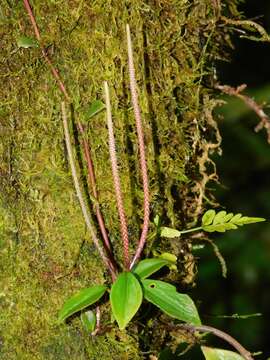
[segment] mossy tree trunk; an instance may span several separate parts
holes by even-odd
[[[75,129],[76,118],[83,122],[91,148],[96,174],[101,207],[117,259],[123,262],[117,213],[110,168],[106,123],[103,112],[89,121],[85,115],[87,108],[92,101],[103,98],[102,83],[107,79],[112,94],[113,114],[122,184],[133,251],[138,240],[143,214],[143,195],[140,176],[135,128],[129,93],[125,26],[128,22],[131,27],[140,102],[143,116],[151,197],[151,222],[157,214],[164,225],[180,228],[194,224],[203,210],[208,181],[216,178],[214,166],[208,155],[219,148],[220,138],[212,112],[217,102],[210,91],[214,60],[223,55],[226,26],[219,27],[221,11],[234,12],[237,1],[216,1],[212,0],[142,1],[111,2],[107,1],[35,1],[31,4],[49,55],[59,70],[71,97],[74,109],[73,125],[74,141],[82,183],[86,186],[86,175]],[[0,8],[1,34],[1,165],[1,205],[0,316],[0,357],[4,359],[143,359],[142,350],[158,351],[165,344],[161,335],[159,341],[149,338],[146,346],[147,332],[134,323],[123,335],[114,327],[93,339],[83,330],[77,317],[62,326],[56,325],[57,312],[67,297],[83,287],[108,281],[109,277],[104,268],[87,232],[73,186],[65,149],[60,111],[61,94],[38,48],[16,48],[16,39],[23,35],[34,37],[29,18],[21,2],[9,0]],[[178,256],[178,274],[173,278],[183,285],[192,285],[194,278],[194,261],[190,248],[191,239],[186,238],[169,241],[156,238],[146,246],[145,255],[154,251],[170,251]],[[102,322],[109,323],[109,315],[104,306]],[[156,231],[152,225],[150,235]]]

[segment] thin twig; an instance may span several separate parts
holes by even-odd
[[[197,326],[195,327],[195,331],[197,331],[205,333],[209,332],[220,338],[224,340],[234,347],[243,357],[246,360],[253,360],[253,358],[250,352],[241,345],[238,341],[228,334],[220,330],[210,326],[202,325],[201,326]]]
[[[145,153],[144,137],[143,132],[141,116],[136,87],[136,82],[134,65],[132,49],[132,45],[129,25],[127,23],[126,28],[127,37],[128,57],[129,72],[130,84],[130,88],[132,100],[133,107],[136,123],[137,135],[139,147],[140,161],[140,165],[143,184],[144,200],[144,218],[142,231],[138,245],[133,259],[130,265],[131,269],[133,266],[140,257],[145,244],[148,231],[149,224],[150,210],[150,200],[148,182],[147,167]]]
[[[127,225],[123,202],[120,180],[118,169],[115,142],[113,126],[111,110],[110,98],[108,84],[106,81],[104,82],[105,98],[107,115],[107,119],[109,138],[109,148],[111,164],[114,184],[115,191],[117,204],[117,208],[120,220],[120,228],[124,251],[124,261],[125,269],[128,270],[129,268],[129,241]]]
[[[242,357],[246,360],[254,360],[250,352],[241,345],[238,341],[228,334],[222,331],[211,326],[202,325],[200,326],[195,326],[188,324],[184,324],[180,326],[185,329],[189,330],[193,332],[211,333],[220,338],[224,340],[236,349]]]
[[[242,91],[246,89],[247,85],[246,84],[242,84],[236,88],[226,85],[216,85],[215,88],[223,92],[228,95],[237,97],[243,101],[248,107],[254,111],[261,120],[257,126],[255,127],[255,131],[257,132],[264,128],[266,129],[268,143],[270,143],[270,120],[269,118],[262,108],[262,106],[256,103],[253,99],[246,95],[242,94]]]
[[[66,111],[65,102],[62,102],[61,106],[63,122],[64,129],[65,139],[68,155],[72,176],[77,195],[86,224],[88,229],[90,233],[95,246],[99,253],[104,263],[113,274],[114,270],[108,258],[104,252],[103,247],[99,243],[99,241],[96,235],[94,230],[94,226],[92,225],[88,211],[83,198],[82,192],[80,188],[78,177],[73,156],[71,143],[69,131],[68,126]]]

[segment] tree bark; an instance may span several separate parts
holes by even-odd
[[[118,263],[123,261],[118,217],[109,160],[108,137],[104,112],[88,120],[87,111],[92,102],[103,97],[103,81],[108,81],[110,89],[118,159],[132,254],[138,241],[143,219],[143,194],[138,161],[138,146],[129,90],[125,25],[129,23],[132,36],[139,97],[143,120],[151,200],[151,224],[150,234],[154,240],[148,241],[144,254],[151,255],[153,250],[160,252],[171,252],[178,256],[178,274],[175,279],[184,286],[193,284],[195,272],[195,262],[190,249],[190,239],[186,237],[172,241],[155,236],[154,218],[158,215],[163,225],[181,229],[195,223],[204,209],[205,196],[211,199],[207,186],[208,182],[217,178],[215,167],[209,155],[219,149],[221,138],[211,112],[218,103],[211,90],[215,59],[225,56],[226,47],[230,45],[226,26],[219,26],[221,11],[236,15],[236,1],[231,1],[228,9],[226,1],[196,0],[141,1],[137,0],[122,2],[98,1],[35,1],[31,3],[41,34],[41,41],[59,72],[68,90],[73,108],[71,116],[75,155],[88,204],[92,202],[87,189],[86,170],[75,125],[77,118],[82,122],[90,145],[96,174],[100,205]],[[145,340],[143,330],[135,321],[124,334],[111,325],[107,305],[101,306],[102,324],[111,327],[102,334],[93,338],[84,330],[77,316],[64,325],[56,325],[57,313],[66,299],[81,288],[110,281],[87,232],[72,182],[64,141],[60,109],[62,97],[39,48],[17,48],[16,41],[22,35],[35,38],[30,20],[21,2],[7,1],[0,12],[2,50],[1,55],[1,144],[0,151],[1,191],[0,210],[1,214],[0,297],[0,357],[7,359],[144,359],[143,350],[156,354],[165,343],[165,334],[161,334],[159,341]]]

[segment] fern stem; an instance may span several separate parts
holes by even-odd
[[[197,231],[202,230],[202,227],[196,227],[191,229],[180,231],[179,230],[180,234],[183,234]]]
[[[144,215],[143,226],[139,242],[134,256],[130,265],[131,269],[133,266],[140,257],[143,250],[145,244],[148,231],[149,224],[150,210],[150,199],[148,183],[147,166],[145,154],[145,150],[144,139],[140,109],[138,101],[138,97],[136,87],[136,83],[134,63],[133,58],[132,45],[129,25],[127,23],[126,28],[127,37],[128,57],[130,88],[134,114],[136,122],[137,135],[139,148],[140,162],[140,166],[143,184],[144,200]]]
[[[109,138],[109,148],[111,164],[113,178],[116,197],[118,214],[119,214],[121,236],[123,244],[124,262],[125,269],[128,270],[129,268],[129,241],[127,225],[125,213],[123,204],[123,200],[118,169],[116,151],[115,146],[115,142],[113,126],[111,110],[110,98],[108,84],[105,80],[104,84],[105,96],[106,107],[107,113],[107,119]]]

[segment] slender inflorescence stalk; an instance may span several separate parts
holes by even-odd
[[[144,216],[143,227],[139,242],[133,259],[130,265],[131,269],[135,263],[140,257],[145,244],[149,226],[150,206],[148,181],[147,168],[145,153],[144,139],[140,109],[138,102],[138,97],[136,88],[136,84],[134,64],[133,58],[131,37],[129,25],[127,23],[126,30],[127,36],[128,58],[130,85],[131,96],[136,123],[137,134],[139,147],[140,163],[141,172],[143,184],[144,200]]]
[[[73,156],[71,143],[69,131],[68,126],[66,111],[65,102],[62,102],[61,106],[62,112],[62,116],[64,129],[65,139],[68,155],[74,185],[80,205],[81,207],[85,222],[90,233],[95,246],[97,249],[104,263],[108,268],[114,277],[114,270],[113,266],[108,258],[104,252],[103,247],[101,246],[94,230],[94,227],[91,222],[90,218],[80,187],[74,160]]]
[[[116,152],[113,126],[111,110],[110,98],[108,85],[106,81],[104,82],[105,98],[107,115],[107,119],[109,138],[109,149],[113,178],[116,197],[117,205],[118,212],[120,220],[120,228],[124,251],[124,261],[125,269],[128,270],[129,268],[129,241],[127,225],[123,202],[122,194],[121,190],[120,179],[118,169]]]

